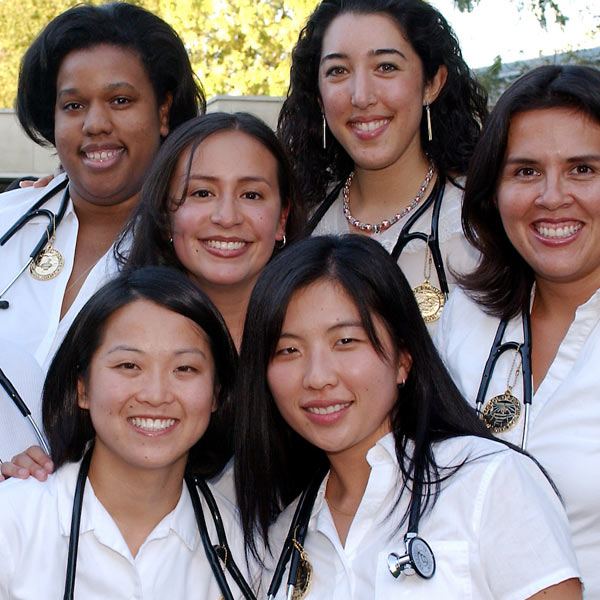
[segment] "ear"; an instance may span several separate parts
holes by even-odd
[[[165,101],[160,105],[159,110],[160,134],[163,138],[167,136],[169,132],[169,123],[170,111],[172,103],[173,97],[171,92],[168,92],[166,96]]]
[[[423,102],[425,105],[428,101],[431,105],[436,99],[445,85],[447,79],[448,73],[447,67],[444,65],[440,65],[435,75],[425,86]]]
[[[77,403],[80,408],[85,410],[89,410],[89,403],[87,397],[84,381],[80,378],[77,383]]]
[[[289,215],[290,207],[289,203],[286,207],[282,207],[280,215],[279,221],[276,232],[276,240],[281,241],[286,232],[286,228],[287,220]]]
[[[406,351],[400,351],[398,361],[397,384],[403,384],[407,379],[411,369],[412,365],[412,356]]]

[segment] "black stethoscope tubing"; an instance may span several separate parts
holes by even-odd
[[[0,298],[4,295],[26,269],[39,255],[44,249],[51,239],[62,220],[68,206],[69,196],[68,179],[66,179],[46,193],[23,214],[0,238],[0,246],[4,246],[12,237],[19,230],[29,221],[38,216],[45,216],[49,221],[48,226],[29,256],[29,260],[2,291],[0,293]],[[53,213],[47,209],[41,207],[59,191],[64,188],[64,192],[60,203],[58,213]],[[0,300],[0,309],[6,309],[9,305],[6,300]]]
[[[413,239],[422,239],[429,247],[441,290],[447,299],[449,292],[449,288],[439,242],[439,220],[446,181],[445,175],[439,173],[434,189],[423,203],[414,212],[402,227],[391,255],[397,262],[406,245]],[[338,197],[343,186],[344,181],[335,186],[311,217],[304,231],[304,235],[310,235]],[[433,203],[433,206],[430,235],[423,232],[410,232],[411,229],[416,222]]]
[[[223,552],[226,558],[225,565],[229,571],[247,600],[257,600],[234,561],[226,537],[221,516],[214,498],[206,483],[200,479],[186,474],[184,479],[189,491],[195,516],[203,546],[206,552],[209,563],[225,600],[234,600],[220,563],[219,550]],[[86,452],[82,460],[79,471],[74,495],[66,572],[65,590],[63,600],[73,600],[80,525],[85,484],[90,464],[93,445]],[[209,507],[216,528],[219,544],[215,547],[211,543],[202,508],[198,495],[199,488]]]
[[[50,455],[50,449],[39,428],[32,416],[30,410],[12,383],[0,367],[0,385],[11,399],[17,408],[21,413],[30,423],[41,446],[46,454]]]
[[[317,475],[302,494],[292,520],[267,593],[267,600],[274,600],[280,587],[288,562],[291,558],[287,588],[287,598],[291,598],[297,583],[298,569],[300,557],[298,546],[304,547],[305,540],[315,501],[323,479],[323,475]],[[418,530],[421,514],[421,485],[414,482],[414,499],[410,511],[408,529],[404,539],[407,546],[413,540],[418,539]],[[435,571],[435,566],[432,573],[427,578],[431,577]]]
[[[529,426],[529,415],[533,397],[532,388],[531,355],[531,330],[529,309],[524,309],[522,313],[523,335],[524,340],[522,344],[512,341],[502,342],[508,323],[508,319],[502,319],[499,324],[496,333],[484,370],[476,398],[476,410],[480,415],[495,366],[502,353],[511,350],[519,352],[521,358],[523,382],[523,393],[524,419],[521,446],[522,450],[526,449]]]

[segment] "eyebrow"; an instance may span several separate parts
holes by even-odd
[[[127,344],[119,344],[109,349],[106,354],[109,355],[116,352],[121,351],[132,352],[138,354],[146,354],[146,352],[138,348],[126,345]],[[208,359],[206,355],[200,348],[194,347],[185,347],[175,351],[173,355],[177,356],[185,354],[194,354],[201,355],[204,359]]]
[[[405,59],[407,58],[402,52],[397,49],[393,48],[380,48],[382,49],[369,50],[367,54],[369,56],[379,56],[388,54],[392,54],[397,55]],[[328,60],[343,59],[347,59],[350,57],[346,54],[342,53],[329,53],[322,58],[320,64]]]
[[[353,320],[349,321],[343,321],[335,324],[327,328],[327,333],[331,333],[338,329],[349,327],[359,328],[364,329],[364,324],[360,321]],[[293,333],[285,332],[280,333],[280,338],[292,338],[297,339],[302,337]]]
[[[270,187],[272,187],[270,181],[266,177],[255,175],[250,175],[237,178],[236,181],[244,183],[247,182],[260,182],[264,183]],[[202,173],[190,173],[188,181],[197,180],[204,180],[213,182],[217,182],[221,179],[215,176],[200,174]]]
[[[584,154],[586,155],[581,155],[569,157],[565,159],[567,163],[590,162],[596,162],[600,161],[600,155],[596,154]],[[531,164],[538,164],[541,162],[537,159],[531,158],[523,156],[514,156],[506,159],[504,165]]]
[[[120,81],[116,82],[110,83],[102,87],[104,90],[111,91],[118,89],[126,88],[130,90],[135,91],[136,88],[131,84],[125,81]],[[58,91],[56,96],[60,97],[66,95],[74,94],[78,94],[79,92],[78,88],[73,87],[71,88],[66,88]]]

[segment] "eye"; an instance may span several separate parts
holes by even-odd
[[[112,103],[118,106],[125,106],[131,103],[132,102],[130,98],[124,97],[118,97],[114,99],[113,99]]]
[[[73,101],[69,102],[68,102],[63,105],[63,110],[66,111],[74,111],[79,110],[84,107],[81,103]]]
[[[177,366],[176,371],[182,373],[195,373],[199,371],[196,367],[189,365],[182,365],[178,367]]]
[[[338,345],[343,346],[347,346],[358,341],[356,338],[348,337],[344,337],[339,339],[336,343]]]
[[[397,66],[391,63],[383,63],[379,65],[378,64],[377,70],[384,73],[390,73],[398,70]]]
[[[197,189],[188,194],[189,196],[201,198],[208,198],[215,195],[209,190],[207,189]]]
[[[300,351],[295,347],[291,346],[287,346],[287,347],[280,348],[276,350],[275,355],[276,356],[290,356],[298,353]]]
[[[258,200],[263,198],[263,195],[258,192],[254,191],[249,191],[242,194],[242,197],[251,200]]]
[[[517,168],[516,174],[517,176],[528,177],[532,177],[538,174],[538,171],[532,167],[522,167],[518,169]]]
[[[339,66],[333,66],[327,69],[325,75],[326,77],[335,76],[333,77],[338,76],[346,74],[347,72],[346,68],[338,65]]]
[[[575,166],[572,172],[577,175],[589,175],[593,173],[594,173],[594,168],[590,166],[585,164],[583,164]]]
[[[124,363],[119,363],[116,367],[117,369],[128,370],[135,370],[139,368],[135,363],[129,362],[122,362]]]

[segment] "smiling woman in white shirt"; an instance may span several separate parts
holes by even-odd
[[[213,544],[222,544],[209,509],[212,490],[231,541],[240,541],[234,504],[215,487],[199,494],[204,479],[220,472],[231,451],[228,421],[232,375],[236,371],[237,353],[221,316],[207,297],[182,274],[163,268],[147,268],[119,277],[94,295],[75,319],[50,367],[43,392],[43,421],[57,469],[47,482],[10,480],[0,485],[0,597],[28,599],[53,598],[74,598],[218,598],[240,598],[241,592],[225,567],[232,568],[232,549],[214,551]],[[209,534],[203,534],[202,519]]]
[[[271,598],[345,599],[350,598],[476,598],[503,599],[546,598],[575,599],[581,597],[577,568],[569,537],[568,523],[559,499],[543,472],[530,458],[494,440],[452,383],[431,342],[408,283],[391,257],[377,242],[356,235],[305,239],[275,258],[260,275],[250,302],[241,351],[241,368],[236,400],[236,485],[246,540],[250,550],[259,550],[262,538],[270,545],[261,592]]]
[[[435,337],[441,355],[462,393],[474,404],[477,398],[485,422],[502,438],[523,446],[546,467],[564,499],[586,597],[600,598],[600,483],[595,474],[600,473],[600,404],[598,400],[600,350],[600,70],[576,66],[546,66],[527,73],[502,95],[491,115],[476,150],[466,188],[463,219],[467,237],[483,255],[478,269],[464,277],[449,303]],[[493,347],[508,344],[492,369]]]

